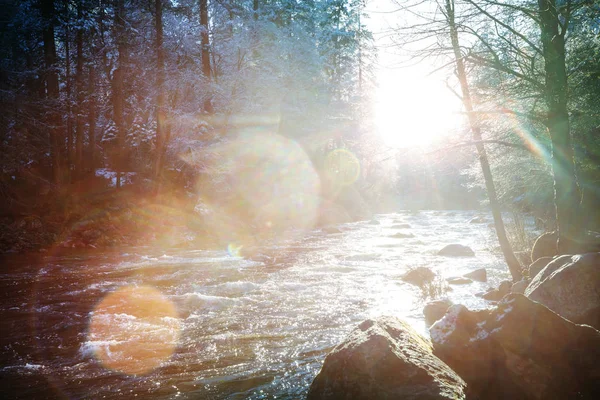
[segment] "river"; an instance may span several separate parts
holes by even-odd
[[[0,279],[2,289],[1,398],[70,399],[74,398],[231,399],[303,399],[329,350],[345,337],[362,319],[391,314],[405,319],[420,332],[427,335],[422,313],[423,302],[420,289],[399,279],[411,267],[427,266],[442,277],[458,276],[483,266],[488,270],[488,282],[453,286],[447,297],[472,309],[486,307],[485,301],[473,294],[508,278],[508,272],[493,248],[498,245],[488,224],[469,224],[476,212],[454,211],[426,211],[376,215],[377,224],[367,221],[339,225],[340,233],[310,232],[301,239],[266,248],[249,260],[235,255],[235,250],[161,250],[137,247],[97,253],[45,254],[32,261],[31,257],[13,257],[4,259]],[[475,252],[475,257],[443,257],[436,254],[446,243],[468,244]],[[398,231],[415,235],[408,238],[392,238]]]

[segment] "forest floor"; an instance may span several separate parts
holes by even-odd
[[[158,195],[132,186],[116,190],[112,188],[100,191],[90,191],[74,186],[36,198],[36,202],[29,201],[26,206],[6,211],[0,219],[0,253],[16,253],[48,250],[52,248],[104,248],[108,247],[145,245],[179,247],[194,245],[201,248],[214,246],[213,239],[203,231],[202,217],[194,211],[195,201],[181,193],[162,193]]]

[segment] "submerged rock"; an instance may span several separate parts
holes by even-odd
[[[475,256],[474,251],[469,247],[464,245],[458,244],[450,244],[442,248],[438,253],[438,255],[447,256]]]
[[[466,386],[463,380],[445,364],[433,355],[431,344],[419,335],[407,324],[397,318],[389,317],[382,317],[375,320],[367,320],[362,323],[340,344],[334,348],[326,358],[322,368],[309,389],[307,400],[326,399],[354,399],[358,400],[397,399],[425,400],[444,399],[465,399]]]
[[[561,317],[542,305],[518,294],[508,294],[495,309],[473,312],[460,305],[450,307],[443,318],[430,327],[430,332],[435,354],[452,368],[467,382],[469,398],[492,400],[517,399],[525,400],[542,399],[600,399],[600,362],[600,332],[586,325],[577,325]]]
[[[426,283],[432,281],[435,277],[435,273],[430,270],[429,268],[425,267],[418,267],[409,271],[401,277],[402,280],[409,283],[419,286],[421,286]]]
[[[539,302],[563,317],[577,323],[585,323],[600,329],[600,253],[588,253],[588,254],[558,257],[547,265],[534,279],[526,289],[525,294],[532,300]]]
[[[487,280],[487,272],[485,268],[482,268],[475,270],[466,274],[464,274],[464,277],[469,278],[476,281],[482,282],[486,282]]]
[[[403,233],[399,232],[389,236],[392,238],[414,238],[414,235],[411,233]]]
[[[380,222],[377,220],[373,219],[368,222],[371,225],[380,225]]]
[[[472,218],[471,218],[469,222],[471,224],[478,224],[485,223],[487,222],[487,218],[483,216],[476,216]]]
[[[444,316],[448,308],[453,305],[453,302],[448,299],[441,299],[439,300],[435,300],[430,302],[424,306],[423,312],[425,319],[426,325],[429,326]]]
[[[395,224],[390,227],[393,229],[410,229],[411,227],[411,225],[407,223],[403,223],[399,224]]]
[[[338,228],[331,226],[326,226],[322,228],[322,230],[324,233],[331,234],[341,233],[341,230]]]
[[[452,278],[447,278],[447,282],[450,284],[459,285],[464,284],[468,284],[474,282],[470,279],[465,277],[450,277]]]

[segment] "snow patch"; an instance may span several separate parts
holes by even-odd
[[[459,304],[450,307],[443,318],[434,323],[430,329],[430,333],[433,343],[445,343],[448,337],[453,333],[456,328],[456,324],[458,316],[465,307]]]

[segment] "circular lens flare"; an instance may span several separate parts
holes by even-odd
[[[327,154],[325,161],[325,169],[327,176],[332,183],[337,186],[346,186],[351,185],[357,181],[360,175],[360,162],[354,154],[346,149],[336,149]]]
[[[92,314],[88,336],[88,345],[92,346],[96,358],[106,367],[126,374],[137,375],[150,372],[171,356],[175,350],[181,329],[181,323],[174,304],[155,288],[145,286],[139,287],[125,286],[106,296],[95,308]]]

